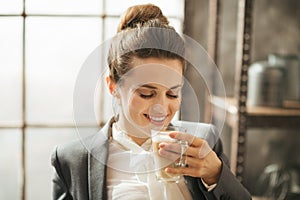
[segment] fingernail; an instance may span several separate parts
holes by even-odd
[[[168,135],[172,138],[174,138],[176,134],[176,132],[172,132]]]
[[[164,143],[160,143],[159,146],[161,148],[165,147],[165,144]]]
[[[172,173],[172,169],[168,168],[165,168],[165,172],[170,173]]]

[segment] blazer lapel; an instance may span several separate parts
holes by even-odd
[[[104,196],[105,192],[106,194],[106,189],[105,170],[105,164],[102,163],[96,159],[93,155],[89,154],[89,171],[88,175],[89,181],[89,199],[92,200],[96,200],[105,199]]]
[[[106,166],[108,155],[108,151],[109,139],[111,136],[111,126],[113,122],[113,120],[112,120],[108,123],[96,134],[95,135],[92,140],[89,144],[90,147],[87,148],[91,151],[89,151],[88,160],[88,179],[89,199],[92,200],[98,200],[107,199],[106,180]]]

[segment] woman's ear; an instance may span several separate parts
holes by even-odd
[[[109,91],[111,95],[115,96],[115,91],[116,93],[115,88],[116,90],[116,85],[114,81],[108,76],[106,78],[106,83],[108,87]]]

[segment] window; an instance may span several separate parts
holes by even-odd
[[[113,36],[115,32],[118,19],[128,6],[136,4],[148,3],[150,1],[132,0],[121,1],[115,0],[79,0],[75,1],[67,0],[56,1],[44,0],[0,0],[0,118],[0,183],[1,187],[0,194],[0,199],[26,199],[35,200],[43,196],[43,199],[51,199],[51,178],[53,170],[50,164],[50,156],[55,145],[69,141],[78,137],[73,117],[73,93],[75,81],[81,66],[92,51],[105,40]],[[184,0],[156,0],[151,2],[161,7],[165,15],[169,17],[171,23],[178,31],[182,32],[184,5]],[[99,98],[102,105],[99,108],[97,117],[104,123],[113,113],[104,112],[101,108],[109,109],[111,103],[108,93],[101,93]],[[96,131],[100,128],[95,124],[80,124],[78,129],[83,132],[89,134]]]

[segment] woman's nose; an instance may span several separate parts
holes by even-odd
[[[163,95],[158,95],[156,99],[156,102],[155,103],[160,105],[161,106],[163,107],[161,108],[166,108],[168,103],[168,102],[165,96]]]
[[[159,111],[163,113],[167,113],[167,112],[169,105],[168,99],[165,97],[163,96],[165,95],[158,95],[155,100],[153,108],[154,106],[155,110],[158,110],[156,111],[161,110]]]
[[[166,115],[166,111],[164,107],[162,106],[164,105],[158,104],[153,104],[155,105],[151,106],[149,113],[150,116],[159,116]]]

